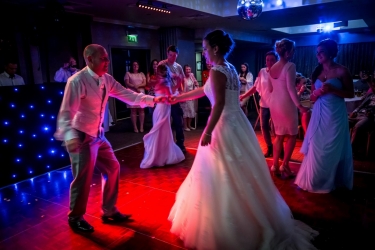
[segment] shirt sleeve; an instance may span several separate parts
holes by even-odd
[[[82,88],[83,88],[79,81],[68,81],[68,82],[65,88],[64,95],[57,119],[57,129],[54,136],[57,140],[66,141],[79,137],[76,131],[72,126],[72,121],[79,107],[81,100],[81,93],[83,93]]]
[[[139,105],[143,108],[147,106],[152,107],[154,106],[154,97],[149,95],[146,95],[142,93],[138,93],[133,91],[129,89],[124,88],[123,86],[114,79],[112,78],[111,86],[109,92],[109,96],[114,97],[130,105]]]
[[[253,85],[253,76],[251,72],[248,72],[246,76],[247,86],[248,84],[247,89],[247,90],[251,88]]]
[[[24,79],[20,76],[19,81],[20,86],[21,85],[25,85]]]
[[[259,86],[261,79],[261,73],[259,73],[254,82],[254,86],[257,88],[259,88]]]
[[[298,98],[297,92],[295,87],[296,69],[295,64],[291,63],[291,64],[288,68],[286,74],[286,81],[287,89],[292,100],[297,107],[300,105],[299,96]]]
[[[57,71],[56,72],[54,78],[55,81],[58,82],[64,82],[66,81],[65,76],[65,70],[62,68],[61,68]]]

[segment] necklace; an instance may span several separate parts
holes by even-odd
[[[337,68],[333,65],[332,67],[328,66],[328,71],[327,69],[323,69],[324,79],[325,80],[327,80],[327,74],[328,76],[332,69],[333,70],[335,68]]]

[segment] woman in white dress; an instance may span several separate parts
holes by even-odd
[[[272,119],[275,131],[275,139],[273,143],[273,164],[271,167],[271,171],[276,174],[280,173],[285,177],[294,177],[295,175],[290,169],[289,162],[295,146],[298,132],[298,108],[302,114],[310,110],[306,107],[302,106],[297,95],[297,92],[295,88],[296,66],[290,61],[294,54],[294,41],[285,38],[275,43],[276,51],[280,55],[280,60],[271,67],[269,72],[270,88],[270,92],[271,92],[269,105]],[[279,157],[283,147],[284,139],[285,141],[285,146],[284,151],[283,164],[279,167]]]
[[[126,72],[124,79],[127,88],[139,93],[145,93],[146,79],[146,78],[143,72],[139,72],[139,65],[138,61],[133,61],[131,65],[132,65],[132,67],[130,71]],[[131,111],[131,119],[133,126],[134,132],[136,133],[140,132],[144,132],[144,119],[145,117],[144,108],[142,108],[138,105],[127,105],[128,109],[129,107]],[[137,124],[137,113],[139,116],[140,128],[138,131]]]
[[[221,30],[215,30],[207,35],[203,41],[203,55],[213,66],[205,86],[171,99],[172,103],[206,95],[210,99],[212,106],[212,111],[201,138],[193,165],[188,175],[177,192],[176,200],[169,214],[169,219],[172,223],[171,232],[177,235],[183,240],[186,247],[200,249],[273,249],[297,249],[301,250],[316,249],[310,242],[317,233],[306,225],[293,219],[291,211],[276,188],[271,178],[266,162],[251,125],[241,109],[239,101],[240,84],[238,74],[233,66],[224,59],[232,49],[234,43],[230,36]]]
[[[180,105],[183,111],[184,125],[184,130],[186,131],[190,131],[196,129],[191,126],[191,122],[192,120],[195,116],[195,104],[194,106],[195,101],[193,100],[188,100],[185,102],[181,102]],[[198,87],[199,87],[199,85],[193,73],[191,73],[191,67],[188,65],[184,65],[184,73],[185,75],[184,80],[183,93],[185,93],[193,90]]]
[[[168,104],[158,103],[153,113],[153,126],[149,133],[143,137],[145,150],[143,159],[140,165],[140,168],[150,168],[156,166],[162,166],[179,163],[185,159],[185,157],[181,149],[175,144],[171,128],[170,115],[171,117],[171,106]],[[172,91],[171,88],[171,80],[168,73],[168,67],[164,65],[159,65],[157,68],[157,82],[154,88],[155,97],[162,96],[171,96]]]

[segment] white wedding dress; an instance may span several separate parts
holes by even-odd
[[[272,250],[279,249],[293,249],[306,250],[315,248],[310,242],[318,233],[303,223],[293,219],[292,213],[275,186],[272,180],[264,157],[252,127],[240,107],[239,98],[239,91],[240,85],[237,73],[232,64],[225,66],[215,66],[211,69],[225,74],[227,78],[224,109],[213,131],[211,144],[207,146],[199,146],[193,165],[188,175],[177,192],[176,200],[169,214],[169,219],[172,223],[171,232],[177,235],[183,240],[186,247],[200,249],[236,249]],[[204,87],[205,93],[213,105],[214,99],[212,89],[212,83],[210,77]]]
[[[178,163],[186,159],[181,149],[175,144],[172,132],[170,118],[171,110],[171,106],[168,104],[158,103],[153,113],[153,126],[149,133],[145,135],[143,139],[144,145],[145,150],[143,159],[140,165],[140,168],[145,168],[158,167]],[[159,96],[159,92],[155,91],[155,96]]]

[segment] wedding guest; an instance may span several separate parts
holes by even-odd
[[[349,125],[352,129],[351,134],[351,143],[353,152],[353,156],[357,158],[360,156],[360,152],[364,145],[366,145],[366,140],[368,135],[367,133],[375,128],[375,118],[374,120],[375,112],[375,78],[371,77],[372,78],[368,80],[368,84],[371,90],[370,92],[366,94],[362,102],[359,107],[354,110],[349,116]]]
[[[172,80],[172,90],[174,95],[179,94],[183,89],[183,80],[185,77],[182,67],[176,61],[179,53],[179,49],[174,45],[172,45],[167,48],[167,59],[160,61],[159,64],[160,66],[162,64],[167,66],[169,69],[169,73]],[[181,149],[186,154],[186,149],[184,145],[184,139],[185,141],[183,126],[183,112],[181,107],[179,103],[171,105],[171,114],[173,122],[173,126],[175,130],[176,134],[176,143]]]
[[[296,88],[297,94],[301,102],[306,103],[304,102],[310,103],[310,95],[311,91],[307,86],[307,79],[302,75],[296,77]],[[307,129],[311,116],[311,112],[307,112],[303,113],[299,112],[298,117],[299,121],[301,124],[304,134],[306,134]],[[310,104],[307,106],[310,107]]]
[[[314,104],[311,118],[301,149],[304,157],[295,182],[302,189],[310,192],[319,193],[328,193],[337,188],[344,187],[342,188],[352,189],[353,183],[353,165],[352,150],[350,142],[347,111],[344,98],[352,98],[354,94],[353,82],[348,69],[334,61],[338,51],[337,43],[331,39],[325,39],[318,44],[316,55],[319,64],[312,74],[312,93],[310,97]]]
[[[73,180],[70,186],[70,201],[68,217],[69,226],[74,230],[88,232],[95,230],[83,217],[86,212],[92,178],[95,167],[102,173],[102,222],[107,223],[121,222],[129,219],[130,215],[120,213],[116,207],[120,173],[120,165],[109,142],[105,137],[102,125],[104,117],[105,108],[109,97],[114,97],[132,105],[153,106],[154,102],[160,102],[163,98],[149,96],[126,89],[111,76],[107,74],[109,62],[108,54],[103,46],[96,44],[90,44],[85,48],[83,53],[87,66],[68,79],[58,116],[55,139],[63,141],[70,156]]]
[[[190,131],[196,129],[191,126],[191,122],[192,120],[195,116],[195,101],[193,100],[188,100],[185,102],[181,102],[180,104],[183,111],[184,125],[184,130],[186,131]],[[194,90],[194,89],[199,87],[199,85],[192,72],[191,71],[191,67],[188,65],[184,65],[184,75],[185,73],[184,82],[184,87],[182,93],[185,93]]]
[[[354,83],[354,88],[355,90],[360,92],[365,93],[370,89],[368,84],[367,83],[369,76],[369,71],[365,70],[361,70],[359,74],[360,77],[361,78]]]
[[[212,66],[210,65],[212,64],[206,63],[206,69],[202,71],[202,87],[205,84],[209,76],[210,71]]]
[[[147,94],[153,96],[155,96],[155,92],[154,89],[156,82],[157,84],[156,77],[156,71],[158,63],[158,60],[154,59],[153,59],[150,64],[150,69],[146,76],[146,86]],[[152,115],[154,110],[154,107],[149,107],[148,109],[150,114]]]
[[[15,60],[9,59],[7,59],[4,65],[5,72],[4,70],[4,72],[0,74],[0,86],[10,86],[21,85],[25,85],[24,81],[22,77],[22,76],[16,74],[18,67],[18,65]]]
[[[249,71],[249,67],[248,63],[244,63],[242,64],[241,65],[241,69],[239,75],[239,79],[241,83],[240,95],[246,93],[249,89],[253,87],[253,76],[251,72]],[[246,115],[248,115],[247,105],[250,97],[246,97],[242,99],[240,103],[241,107],[245,114]]]
[[[283,177],[293,177],[295,176],[294,172],[290,170],[289,163],[292,154],[296,143],[296,139],[298,132],[298,109],[303,113],[308,111],[309,109],[301,105],[295,89],[296,68],[294,64],[289,61],[293,58],[295,45],[294,41],[285,38],[275,43],[276,51],[280,55],[280,60],[273,65],[270,69],[269,75],[271,91],[270,101],[269,105],[275,131],[275,139],[273,143],[273,163],[270,170],[275,174],[281,173]],[[279,156],[283,147],[284,140],[286,140],[284,150],[283,164],[279,167]]]
[[[68,78],[70,77],[79,71],[77,68],[77,64],[75,59],[73,57],[69,57],[69,61],[68,59],[59,70],[55,72],[54,80],[57,82],[67,82]]]
[[[146,79],[146,78],[143,72],[139,72],[139,63],[138,61],[134,61],[130,64],[132,65],[130,70],[125,74],[124,80],[127,87],[128,88],[138,93],[145,93]],[[131,112],[131,120],[133,125],[133,129],[135,133],[142,132],[140,133],[144,132],[144,120],[145,116],[144,109],[139,105],[129,105],[128,103],[127,107],[130,108]],[[139,116],[139,120],[140,128],[138,131],[137,122],[137,116]]]
[[[158,60],[154,59],[151,61],[150,68],[150,69],[146,76],[146,86],[148,90],[148,95],[150,95],[154,96],[154,89],[155,85],[157,82],[157,72]]]
[[[266,67],[261,69],[258,74],[258,76],[252,88],[244,94],[240,95],[240,101],[244,100],[243,99],[252,95],[257,91],[261,97],[259,102],[260,110],[260,121],[262,134],[264,139],[267,146],[267,150],[264,156],[267,157],[272,157],[273,153],[273,149],[270,131],[271,130],[270,125],[270,118],[271,118],[269,106],[269,100],[270,96],[269,87],[269,70],[278,60],[278,55],[274,51],[270,51],[265,54],[266,60]]]

